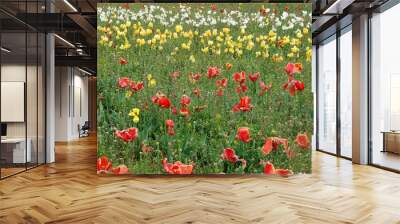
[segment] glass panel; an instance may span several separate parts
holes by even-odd
[[[318,148],[321,150],[336,154],[336,41],[335,36],[329,39],[326,43],[321,44],[318,49],[318,118]]]
[[[37,50],[38,42],[38,37],[36,32],[30,32],[26,34],[28,39],[27,44],[28,52],[27,70],[27,97],[26,101],[27,105],[26,109],[27,111],[27,139],[28,145],[27,149],[31,151],[30,156],[30,160],[27,164],[28,168],[33,167],[37,165],[38,155],[38,145],[37,141],[38,123],[38,118],[37,120],[38,113],[37,102],[38,104],[37,87],[37,83],[38,66],[37,68],[38,60],[38,48]]]
[[[372,158],[372,163],[393,169],[400,170],[400,108],[398,95],[400,95],[400,72],[398,68],[398,52],[400,52],[400,45],[398,41],[399,33],[398,29],[393,29],[393,27],[397,27],[400,20],[400,5],[397,5],[392,8],[380,14],[374,15],[371,20],[372,30],[372,49],[371,99],[371,110]]]
[[[2,177],[8,176],[25,170],[26,162],[31,160],[31,151],[26,152],[26,129],[25,114],[26,76],[26,32],[14,33],[2,33],[1,35],[1,45],[7,51],[1,50],[2,57],[1,58],[1,120],[3,129],[1,144],[1,157]]]
[[[341,155],[347,157],[352,158],[352,32],[350,27],[349,31],[341,35],[340,40],[340,70],[341,68],[340,77],[340,110],[341,132],[341,145],[340,149],[341,151]]]
[[[45,163],[45,62],[46,58],[45,49],[45,34],[39,34],[38,56],[39,60],[38,67],[38,79],[37,77],[38,83],[38,125],[38,164],[41,164]]]

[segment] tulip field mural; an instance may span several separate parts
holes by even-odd
[[[136,3],[132,4],[98,4],[98,149],[97,172],[104,174],[249,174],[289,176],[295,173],[311,173],[311,139],[313,128],[313,97],[311,89],[311,4],[222,3],[218,4],[203,3],[191,4],[146,4]]]

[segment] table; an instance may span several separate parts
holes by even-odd
[[[26,138],[7,138],[5,139],[1,139],[1,148],[2,152],[1,153],[2,159],[6,159],[6,163],[11,163],[18,164],[22,163],[31,162],[31,148],[32,142],[30,138],[24,139]],[[26,152],[25,149],[25,144],[28,143],[26,148]]]
[[[400,154],[400,131],[384,131],[380,132],[383,133],[383,151],[381,152],[389,152],[393,153]]]

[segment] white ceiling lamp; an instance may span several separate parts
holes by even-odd
[[[62,37],[56,34],[53,35],[63,42],[69,46],[73,48],[75,48],[75,45],[68,41]]]
[[[78,10],[67,0],[63,0],[65,4],[69,6],[69,8],[71,8],[74,12],[78,12]]]
[[[0,48],[2,52],[3,51],[7,53],[10,53],[12,51],[6,48],[2,47]]]

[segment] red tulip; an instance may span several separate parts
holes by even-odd
[[[182,107],[180,110],[180,114],[184,116],[188,116],[190,114],[190,110],[187,108],[186,107]]]
[[[292,151],[289,147],[288,140],[283,138],[275,137],[269,137],[271,138],[267,138],[262,148],[262,152],[264,155],[268,155],[272,150],[277,150],[279,146],[279,145],[283,145],[283,149],[285,152],[288,158],[292,158],[294,155],[294,151]]]
[[[260,77],[260,73],[258,72],[257,72],[253,74],[250,73],[249,75],[249,79],[253,82],[256,82],[259,77]]]
[[[211,4],[211,7],[210,7],[212,11],[216,11],[217,9],[217,5],[215,4]]]
[[[141,90],[144,86],[143,82],[139,82],[135,84],[136,83],[132,81],[130,84],[130,87],[133,92],[135,92]]]
[[[171,112],[175,115],[179,114],[177,112],[177,108],[175,107],[171,107]]]
[[[97,164],[97,174],[104,173],[108,173],[111,169],[112,165],[111,161],[109,161],[107,157],[103,155],[99,159],[98,157]]]
[[[129,170],[127,166],[122,164],[112,169],[112,171],[115,175],[128,174],[129,172]]]
[[[171,74],[170,76],[174,79],[177,79],[180,75],[180,71],[176,71],[172,73]]]
[[[192,74],[192,79],[196,80],[196,81],[200,79],[202,75],[198,73],[194,74]]]
[[[226,70],[230,70],[232,68],[232,64],[228,63],[225,64]]]
[[[291,79],[289,76],[288,82],[283,84],[282,88],[283,87],[286,90],[288,90],[291,96],[294,96],[297,91],[303,91],[305,87],[303,82],[297,81],[299,80]]]
[[[244,83],[240,85],[236,88],[236,92],[239,94],[242,92],[246,92],[248,89],[247,85],[245,85]]]
[[[299,147],[304,148],[302,149],[307,149],[309,146],[309,141],[308,137],[306,133],[300,134],[300,132],[297,136],[295,141]]]
[[[237,136],[236,134],[235,139],[237,139],[243,142],[247,143],[251,141],[250,134],[250,129],[247,127],[239,127],[237,131]]]
[[[302,70],[302,64],[300,63],[292,64],[294,63],[288,63],[285,68],[285,72],[290,76],[291,76],[296,73],[300,73]]]
[[[239,103],[233,106],[232,110],[233,112],[237,112],[241,111],[244,112],[251,111],[254,107],[255,106],[251,105],[251,99],[247,96],[243,97],[241,97]]]
[[[181,101],[180,102],[182,106],[186,106],[190,104],[191,100],[189,96],[185,95],[184,94],[181,98]]]
[[[171,128],[175,127],[174,126],[174,121],[170,119],[166,120],[165,123],[166,127]]]
[[[218,89],[217,94],[219,96],[223,96],[224,91],[222,90],[224,89]]]
[[[239,159],[237,155],[235,153],[234,149],[230,148],[225,148],[222,154],[221,155],[221,159],[226,161],[234,163],[238,161]]]
[[[119,138],[126,142],[130,142],[134,140],[138,137],[138,129],[134,127],[126,129],[120,131],[118,130],[115,131],[115,135]]]
[[[226,87],[228,82],[228,79],[226,78],[220,80],[216,80],[215,84],[216,84],[217,87]]]
[[[193,165],[188,165],[184,164],[179,161],[178,161],[174,163],[167,163],[167,158],[164,158],[162,161],[163,166],[166,173],[171,174],[192,174],[193,169]]]
[[[167,128],[167,134],[171,136],[174,136],[175,134],[175,132],[173,128]]]
[[[128,62],[125,58],[121,57],[120,57],[119,61],[120,65],[126,65]]]
[[[241,84],[245,82],[246,78],[246,73],[243,71],[240,73],[237,72],[233,74],[233,79],[237,82]]]
[[[266,140],[263,146],[262,151],[264,155],[267,155],[272,151],[273,147],[273,140],[270,138],[266,139]]]
[[[218,67],[210,67],[208,68],[208,72],[207,74],[209,79],[212,78],[213,78],[219,75],[220,71]]]
[[[164,96],[160,96],[158,99],[158,105],[162,108],[169,108],[171,105],[171,103],[169,99],[167,98],[169,97]]]
[[[293,174],[294,173],[290,170],[286,169],[275,169],[273,164],[269,162],[267,162],[264,168],[264,174],[270,175],[271,174],[275,174],[283,176],[289,176]]]
[[[260,86],[262,90],[259,95],[262,96],[272,87],[272,83],[271,83],[268,85],[267,85],[262,81],[259,82],[259,86]]]
[[[121,88],[125,88],[131,85],[131,81],[132,82],[129,78],[125,77],[122,77],[118,79],[118,86]]]
[[[194,90],[192,91],[194,95],[197,95],[195,96],[200,97],[200,89],[198,88],[194,88],[196,89],[192,89]]]

